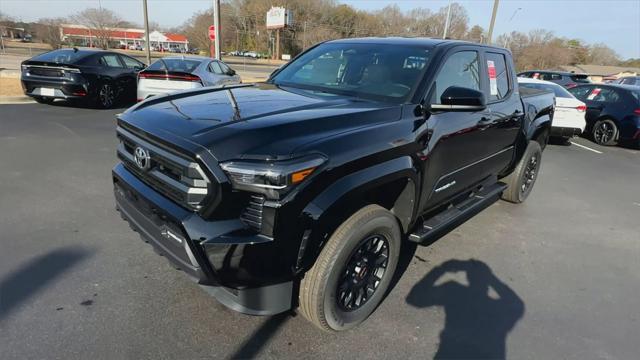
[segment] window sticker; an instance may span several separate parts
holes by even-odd
[[[593,100],[600,94],[601,90],[600,88],[596,88],[588,95],[587,99],[589,100]]]
[[[494,61],[488,60],[487,61],[488,72],[490,87],[490,94],[493,95],[498,95],[497,77],[495,65]]]

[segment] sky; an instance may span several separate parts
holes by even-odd
[[[530,30],[543,28],[555,32],[558,36],[581,39],[590,44],[604,43],[611,47],[623,58],[640,58],[640,0],[500,0],[494,33],[495,37],[505,32],[518,31],[526,32]],[[88,8],[101,6],[114,11],[126,20],[141,24],[143,20],[142,9],[142,0],[0,0],[0,12],[24,21],[33,21],[43,17],[64,17]],[[211,8],[213,0],[148,0],[148,9],[150,21],[156,22],[163,26],[172,27],[181,25],[195,12]],[[348,4],[358,9],[367,10],[379,10],[390,4],[397,4],[404,12],[417,7],[427,8],[435,11],[448,4],[448,0],[407,0],[395,1],[373,0],[341,0],[337,2]],[[467,9],[471,25],[478,24],[488,30],[494,0],[456,0]]]

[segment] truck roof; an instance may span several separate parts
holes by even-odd
[[[505,50],[504,48],[500,47],[460,40],[442,39],[422,37],[363,37],[361,38],[349,38],[326,41],[329,43],[364,43],[379,44],[402,45],[434,46],[449,45],[463,45],[461,44]]]

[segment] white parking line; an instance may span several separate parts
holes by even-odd
[[[603,152],[599,151],[583,145],[579,144],[575,142],[571,141],[570,143],[581,148],[594,152],[599,154],[603,154]]]

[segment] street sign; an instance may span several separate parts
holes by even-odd
[[[208,28],[208,35],[210,40],[215,40],[215,27],[216,26],[212,25]]]

